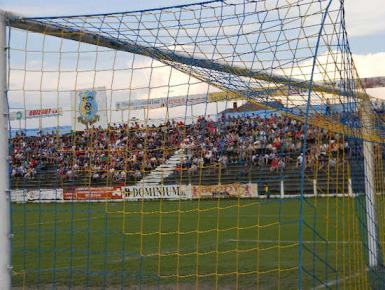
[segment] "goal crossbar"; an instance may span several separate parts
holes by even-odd
[[[352,93],[352,88],[346,89],[342,87],[338,88],[332,85],[312,83],[311,89],[308,81],[299,80],[280,75],[258,71],[217,62],[218,61],[199,58],[195,56],[185,56],[172,51],[168,51],[164,49],[151,47],[125,41],[112,37],[108,37],[88,31],[81,31],[58,24],[54,25],[40,22],[34,19],[29,19],[20,17],[10,14],[8,17],[9,25],[12,27],[37,33],[42,33],[52,36],[99,46],[140,55],[152,58],[181,70],[184,69],[171,63],[176,63],[224,73],[231,74],[236,76],[253,78],[259,81],[264,81],[270,83],[281,84],[295,88],[309,90],[316,92],[349,97],[355,96],[364,99],[368,98],[367,94],[359,92]]]

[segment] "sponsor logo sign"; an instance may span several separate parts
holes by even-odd
[[[72,92],[72,101],[71,105],[72,115],[72,128],[76,130],[82,130],[90,126],[100,126],[103,128],[107,128],[107,100],[106,91],[104,87],[97,88],[84,89]]]
[[[234,184],[229,184],[207,185],[193,185],[191,191],[192,189],[192,198],[217,198],[234,197],[247,198],[256,197],[256,190],[255,185],[251,184],[246,184],[232,183]]]
[[[78,91],[79,97],[79,106],[78,111],[79,109],[79,114],[78,121],[83,124],[88,125],[89,125],[93,124],[100,120],[100,116],[98,114],[98,104],[96,98],[96,91],[92,90],[84,90],[79,92]]]
[[[64,113],[63,112],[62,108],[46,108],[42,109],[26,110],[22,111],[10,112],[10,121],[26,119],[40,118],[44,118],[62,115]]]
[[[11,193],[11,201],[14,202],[26,202],[28,201],[27,192],[26,190],[21,189],[19,190],[12,190]]]
[[[177,185],[140,185],[138,186],[130,186],[122,187],[122,192],[124,199],[129,200],[156,199],[191,199],[191,186]]]
[[[11,201],[16,202],[23,202],[46,201],[63,200],[63,189],[48,189],[32,190],[28,191],[28,190],[23,189],[21,190],[15,190],[11,191]]]
[[[122,198],[121,190],[116,187],[76,187],[73,191],[65,192],[63,198],[65,200],[70,200],[85,201],[90,200],[88,201],[103,200],[121,200]]]
[[[176,107],[180,106],[189,105],[187,106],[203,103],[205,103],[207,99],[207,95],[203,94],[195,94],[197,95],[181,96],[172,97],[164,98],[154,98],[150,99],[134,100],[130,102],[125,101],[116,103],[116,110],[124,110],[131,109],[135,110],[146,109],[155,109],[165,107]]]

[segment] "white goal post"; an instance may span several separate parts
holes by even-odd
[[[11,236],[10,213],[10,200],[9,196],[10,188],[9,176],[8,139],[8,116],[7,85],[7,52],[6,29],[6,20],[7,14],[3,11],[0,10],[0,256],[0,281],[1,289],[10,289],[11,285],[11,273],[12,269],[11,264],[11,245],[10,240]]]

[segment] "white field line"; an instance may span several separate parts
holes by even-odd
[[[238,240],[234,239],[230,239],[223,241],[226,242],[230,242],[249,243],[279,243],[277,242],[284,243],[299,243],[299,241],[297,240],[266,240],[246,239]],[[306,244],[327,244],[325,243],[332,244],[345,244],[362,243],[362,241],[326,241],[318,240],[314,241],[308,240],[303,240],[302,242]]]
[[[340,283],[341,282],[354,278],[358,276],[362,275],[362,273],[356,273],[356,274],[341,278],[329,281],[327,283],[321,284],[314,288],[311,289],[313,290],[322,289],[332,287],[330,286],[334,286]]]
[[[59,219],[41,222],[35,223],[31,223],[13,224],[13,227],[34,226],[45,225],[75,222],[80,222],[90,220],[105,219],[107,214],[109,220],[110,218],[116,219],[121,218],[127,215],[133,215],[128,211],[125,213],[122,212],[118,214],[114,213],[103,212],[101,216],[93,217],[92,216],[83,218],[73,219]],[[281,214],[279,218],[298,218],[298,214]],[[174,216],[167,213],[162,214],[162,219],[170,218],[171,219],[175,219]],[[277,214],[259,214],[260,217],[277,217]],[[255,217],[255,215],[244,214],[240,214],[239,217]],[[228,218],[238,217],[238,214],[230,214],[225,216]],[[333,215],[329,215],[329,218],[335,216]],[[212,210],[215,211],[217,210]],[[89,214],[92,215],[94,214]]]
[[[12,226],[13,228],[17,227],[47,225],[58,224],[76,222],[81,222],[90,220],[105,219],[114,219],[125,218],[123,217],[127,214],[123,214],[119,215],[108,215],[108,217],[102,215],[95,217],[89,217],[74,219],[59,219],[41,222],[30,223],[26,222],[26,223],[13,224]],[[161,218],[164,219],[168,219],[166,218],[175,219],[175,217],[168,214],[166,214]],[[259,216],[266,217],[272,217],[277,215],[261,215]],[[237,217],[237,215],[229,215],[226,217]],[[249,216],[255,216],[253,215],[245,215],[242,217]],[[288,215],[284,217],[294,217]],[[285,216],[280,216],[283,217]]]
[[[37,223],[28,223],[22,224],[12,225],[13,228],[17,227],[32,226],[48,225],[65,223],[69,224],[72,222],[79,222],[91,220],[104,219],[105,217],[103,216],[99,216],[101,217],[92,217],[73,219],[65,219],[67,220],[60,219],[52,221],[43,222]]]

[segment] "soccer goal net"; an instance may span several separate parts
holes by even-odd
[[[1,129],[0,144],[0,235],[0,280],[18,289],[336,289],[380,289],[384,284],[383,254],[385,237],[384,168],[384,114],[375,110],[358,77],[351,54],[345,26],[343,0],[219,0],[163,8],[118,13],[72,16],[28,18],[2,12],[0,24]]]

